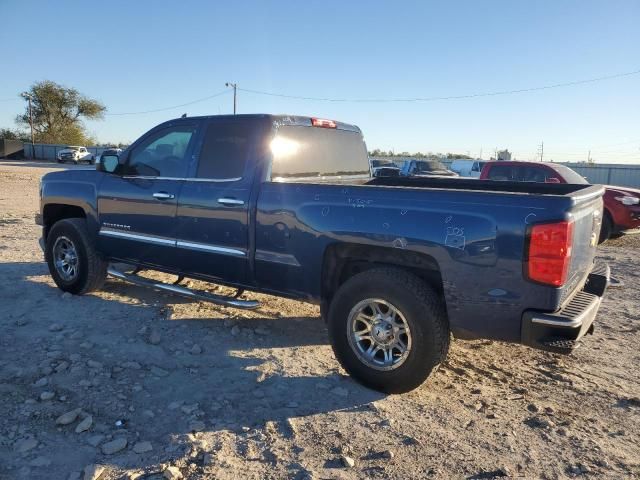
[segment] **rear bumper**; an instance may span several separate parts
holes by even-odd
[[[604,263],[597,263],[589,275],[583,289],[576,294],[563,308],[556,312],[549,313],[532,310],[525,311],[522,317],[521,336],[521,343],[538,349],[559,353],[570,353],[579,345],[579,341],[585,334],[593,332],[593,323],[610,280],[610,267]]]

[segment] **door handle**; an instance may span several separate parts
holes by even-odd
[[[161,200],[172,199],[176,197],[172,194],[165,192],[157,192],[153,194],[153,197]]]
[[[223,205],[232,206],[237,206],[244,205],[244,201],[235,199],[233,198],[220,198],[216,201],[221,204]]]

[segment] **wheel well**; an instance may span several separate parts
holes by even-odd
[[[443,285],[439,267],[437,261],[432,257],[428,255],[396,248],[391,248],[349,244],[337,244],[329,247],[325,252],[322,273],[321,310],[325,312],[334,294],[341,284],[353,276],[364,271],[382,266],[394,266],[410,271],[428,284],[439,294],[443,294]]]
[[[86,215],[84,211],[81,207],[63,204],[49,204],[44,207],[43,215],[44,237],[46,239],[50,229],[57,221],[68,218],[86,218]]]

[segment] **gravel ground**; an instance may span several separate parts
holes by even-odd
[[[608,291],[594,332],[572,356],[564,357],[493,341],[454,342],[446,365],[419,389],[406,395],[387,396],[365,389],[348,378],[333,357],[323,323],[315,306],[252,293],[244,295],[263,301],[260,310],[248,313],[165,295],[110,279],[102,292],[77,298],[60,292],[50,278],[37,243],[40,231],[32,219],[38,208],[38,178],[58,165],[0,161],[0,454],[0,478],[223,478],[490,478],[497,477],[554,478],[640,478],[640,306],[638,300],[640,236],[629,236],[609,242],[598,252],[626,286]]]

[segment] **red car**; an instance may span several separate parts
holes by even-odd
[[[479,178],[486,180],[497,180],[552,183],[583,184],[589,183],[582,176],[566,166],[554,163],[511,161],[492,161],[486,163]],[[612,236],[626,230],[640,227],[640,190],[627,187],[605,186],[604,203],[604,212],[600,237],[600,244]]]

